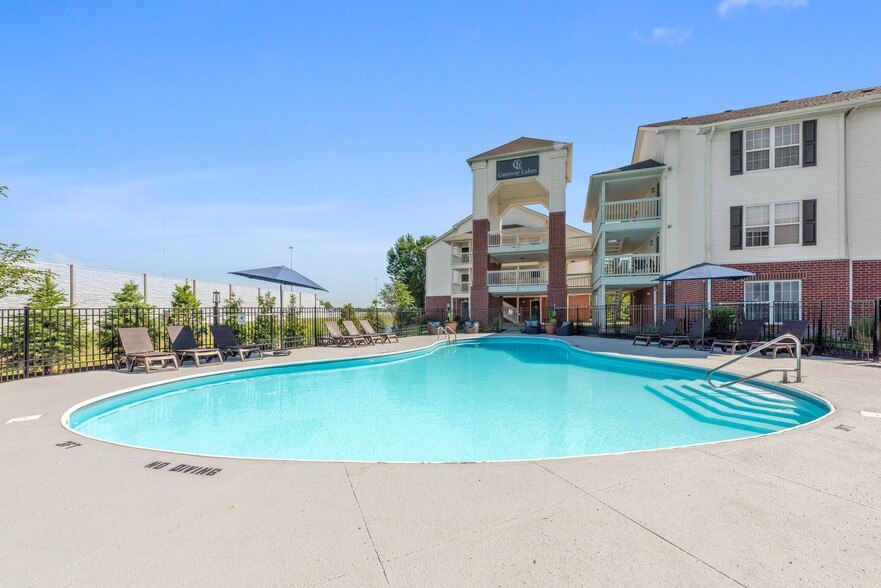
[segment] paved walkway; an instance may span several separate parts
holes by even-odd
[[[838,411],[815,424],[774,436],[713,445],[591,458],[483,464],[357,464],[260,461],[194,457],[121,447],[80,437],[61,427],[60,418],[71,405],[105,392],[190,373],[204,373],[237,365],[152,374],[106,371],[43,378],[0,385],[0,586],[41,586],[456,586],[565,585],[666,586],[881,586],[881,419],[861,415],[861,411],[881,413],[881,365],[821,359],[806,359],[803,388],[829,399]],[[589,351],[652,356],[705,367],[722,364],[729,356],[640,348],[623,341],[577,337],[566,340]],[[331,358],[376,350],[298,349],[290,357],[266,359],[273,363]],[[170,471],[181,464],[220,469],[211,476]],[[413,337],[387,348],[398,350],[431,344],[434,337]],[[751,358],[742,362],[743,370],[768,366],[772,360]],[[4,424],[11,418],[43,414],[36,420]],[[161,470],[144,467],[157,460],[171,464]]]

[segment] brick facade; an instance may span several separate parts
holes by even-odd
[[[425,301],[425,313],[430,321],[439,320],[445,317],[447,306],[450,302],[450,296],[426,296]]]
[[[547,302],[548,308],[557,307],[557,322],[567,321],[565,308],[568,304],[566,276],[567,272],[566,245],[566,224],[565,211],[561,212],[551,212],[549,216],[548,277]]]
[[[472,243],[471,247],[472,257],[472,283],[470,293],[471,304],[470,309],[471,319],[487,325],[491,324],[491,305],[487,282],[487,272],[490,268],[490,262],[488,252],[489,219],[473,219],[472,224]]]
[[[854,300],[865,300],[881,297],[881,260],[863,260],[861,261],[853,261],[853,296]]]

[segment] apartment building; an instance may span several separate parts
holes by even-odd
[[[426,311],[436,313],[450,309],[457,315],[490,324],[493,318],[516,323],[531,316],[545,320],[550,307],[558,308],[558,320],[565,320],[565,306],[589,305],[593,281],[590,276],[592,243],[589,233],[565,224],[565,189],[571,180],[572,144],[523,137],[468,159],[473,178],[472,213],[434,241],[426,248]],[[530,209],[529,205],[539,205],[548,210],[547,216]]]
[[[635,304],[701,302],[708,296],[715,302],[795,302],[866,299],[881,295],[881,86],[710,114],[639,126],[631,164],[591,175],[584,211],[583,222],[592,223],[593,249],[592,285],[596,300],[611,300],[629,291]],[[722,264],[756,273],[755,277],[739,282],[715,282],[706,291],[702,282],[682,282],[659,285],[654,278],[703,262]]]

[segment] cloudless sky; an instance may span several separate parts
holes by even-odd
[[[40,249],[39,260],[188,278],[245,283],[226,271],[290,263],[288,246],[294,245],[293,267],[329,289],[332,303],[366,305],[386,280],[386,252],[400,234],[441,234],[471,212],[471,173],[464,159],[522,136],[574,142],[573,180],[567,191],[568,222],[580,227],[589,174],[630,163],[637,125],[881,84],[881,7],[875,2],[740,0],[673,2],[506,2],[0,2],[0,185],[7,185],[9,198],[0,202],[0,242],[16,242]]]

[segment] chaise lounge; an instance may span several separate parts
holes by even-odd
[[[674,335],[660,338],[658,342],[658,347],[670,348],[674,348],[681,344],[686,343],[693,349],[695,349],[697,342],[707,342],[706,334],[710,328],[711,320],[708,316],[704,316],[695,320],[688,332],[684,335]]]
[[[650,332],[646,332],[636,335],[632,343],[634,345],[638,342],[644,342],[647,347],[654,341],[664,338],[672,337],[678,328],[682,320],[678,318],[668,318],[663,324],[659,332],[654,333]]]
[[[154,349],[147,327],[128,327],[117,329],[124,352],[124,359],[130,373],[139,364],[143,365],[146,373],[150,373],[153,367],[168,368],[170,362],[176,371],[179,366],[177,355],[172,352],[158,352]]]
[[[383,337],[374,333],[373,335],[367,334],[362,334],[357,328],[351,320],[343,320],[343,325],[346,330],[347,335],[354,338],[357,337],[362,337],[369,344],[374,344],[377,342],[384,342]]]
[[[193,331],[189,325],[168,325],[166,328],[170,339],[173,350],[178,357],[179,364],[188,359],[192,359],[196,367],[200,367],[200,360],[205,359],[206,365],[216,358],[219,363],[223,363],[223,356],[219,348],[200,348],[195,338]]]
[[[808,356],[812,355],[815,349],[814,343],[803,343],[804,339],[807,335],[810,324],[808,320],[788,320],[782,322],[777,335],[789,334],[794,336],[802,342],[802,347]],[[795,357],[795,345],[790,342],[781,342],[770,346],[759,352],[764,356],[766,352],[771,353],[771,359],[776,358],[778,352],[782,351],[786,351],[791,357]],[[757,348],[767,343],[764,341],[755,341],[750,346],[750,350]]]
[[[239,344],[230,326],[228,325],[214,325],[210,327],[215,346],[222,352],[224,358],[237,355],[241,361],[252,358],[253,353],[257,355],[256,359],[263,359],[263,354],[258,345],[247,345]]]
[[[376,333],[371,324],[366,319],[362,319],[358,322],[361,324],[362,329],[367,336],[378,336],[383,338],[384,342],[398,342],[397,335],[393,332],[388,332]]]
[[[324,323],[332,342],[338,347],[346,344],[354,346],[361,344],[368,345],[368,340],[362,335],[353,336],[351,335],[345,335],[340,331],[336,321],[326,321]]]
[[[760,337],[765,324],[764,320],[757,319],[753,320],[745,320],[740,326],[735,334],[733,339],[726,340],[718,339],[713,340],[710,346],[711,352],[717,347],[723,352],[728,352],[733,355],[738,348],[742,348],[747,351],[755,341]]]

